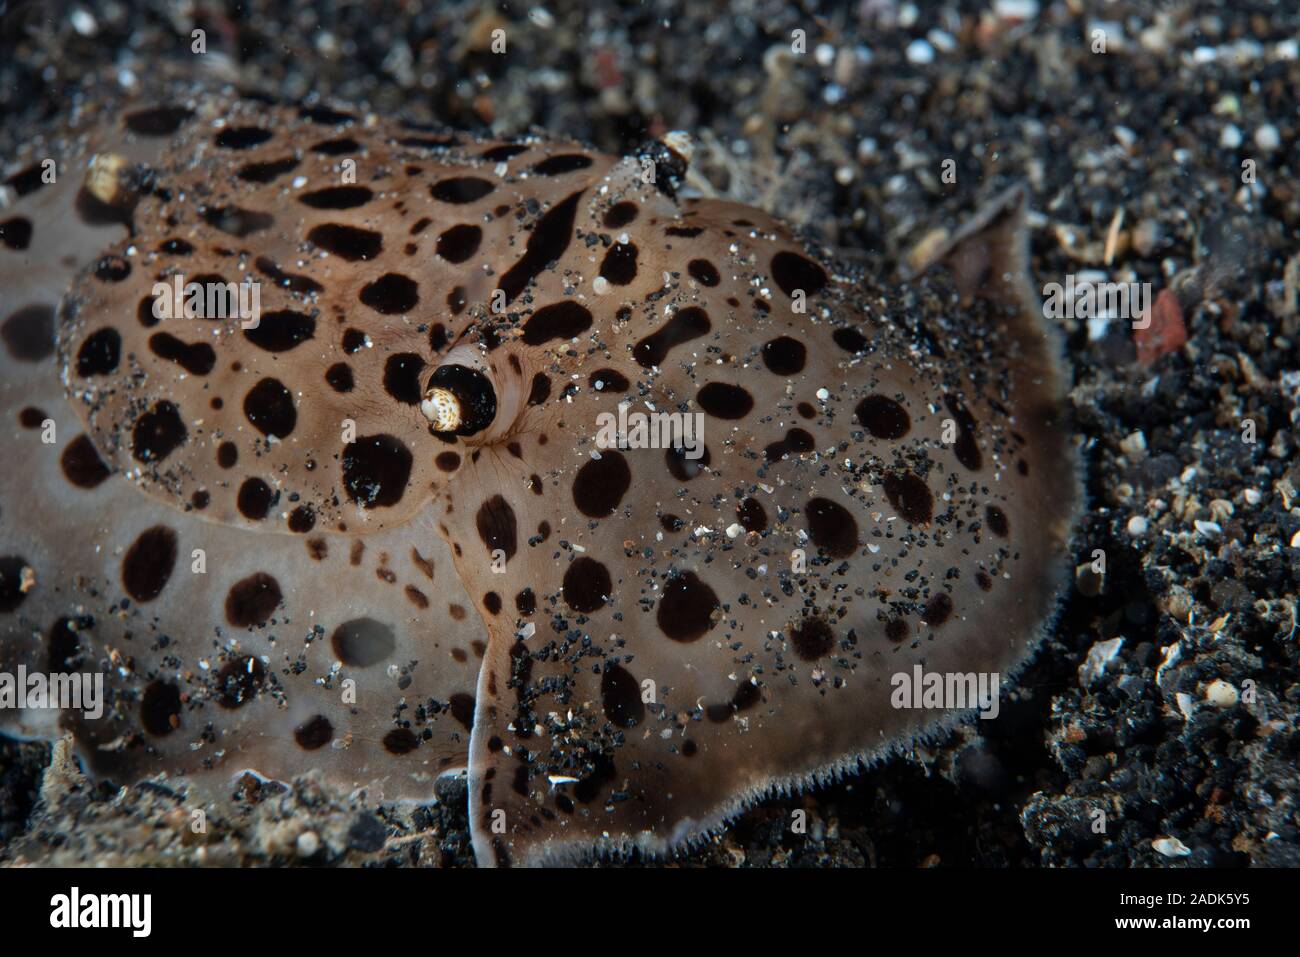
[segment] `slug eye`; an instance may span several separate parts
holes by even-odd
[[[426,386],[421,403],[421,411],[430,422],[433,432],[446,435],[471,436],[488,428],[496,417],[497,399],[495,390],[490,380],[483,372],[465,365],[451,363],[439,366],[433,373]]]

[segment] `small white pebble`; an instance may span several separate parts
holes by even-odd
[[[1128,456],[1139,456],[1143,454],[1147,451],[1147,445],[1144,433],[1140,430],[1132,433],[1125,437],[1120,443],[1121,448]]]
[[[935,57],[934,47],[925,39],[916,39],[907,47],[906,54],[907,60],[914,64],[922,65],[932,63]]]
[[[738,523],[734,523],[726,528],[726,533],[729,538],[734,539],[740,536],[744,531],[744,527]]]
[[[1271,152],[1279,148],[1280,144],[1280,135],[1278,129],[1272,124],[1265,124],[1257,129],[1254,136],[1255,143],[1262,151]]]
[[[1237,689],[1230,683],[1221,679],[1217,679],[1208,685],[1205,691],[1206,700],[1216,707],[1223,709],[1234,707],[1239,702],[1239,695]]]
[[[1292,537],[1290,541],[1290,547],[1296,548],[1300,548],[1300,531],[1297,531]]]
[[[820,400],[824,402],[828,399],[830,394],[828,390],[824,387],[817,390],[816,397]]]
[[[320,840],[317,834],[313,831],[308,830],[300,834],[296,840],[296,848],[298,856],[306,858],[314,855],[320,848]]]
[[[592,283],[593,292],[598,295],[604,295],[608,293],[610,289],[610,284],[606,278],[602,276],[597,276]]]
[[[1152,847],[1157,853],[1169,858],[1190,856],[1192,851],[1176,838],[1168,837],[1162,837],[1152,840]]]
[[[97,22],[93,15],[81,8],[76,8],[71,15],[71,22],[74,30],[81,35],[88,37],[94,35],[97,30]]]
[[[1139,537],[1146,534],[1148,526],[1147,520],[1142,516],[1133,516],[1128,522],[1126,528],[1129,535],[1135,537]]]
[[[1194,525],[1198,533],[1208,538],[1218,538],[1222,533],[1222,527],[1216,522],[1200,520],[1195,520]]]
[[[947,53],[954,51],[957,47],[957,41],[953,36],[945,31],[936,28],[931,30],[927,34],[927,38],[934,48],[942,52]]]
[[[1220,138],[1220,146],[1227,149],[1235,149],[1241,145],[1243,139],[1241,131],[1235,124],[1229,123],[1223,128]]]
[[[1124,643],[1123,636],[1104,641],[1095,642],[1090,648],[1083,663],[1078,667],[1078,677],[1080,686],[1086,688],[1096,682],[1105,672],[1108,666],[1119,654]]]
[[[1038,0],[995,0],[993,7],[995,13],[1000,19],[1015,20],[1027,20],[1036,18],[1039,11],[1039,5]]]
[[[1246,503],[1253,506],[1259,504],[1262,499],[1262,495],[1257,489],[1249,488],[1244,491],[1244,498]]]

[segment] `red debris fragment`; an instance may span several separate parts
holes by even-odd
[[[1150,313],[1150,322],[1146,327],[1136,329],[1134,337],[1137,348],[1137,357],[1140,364],[1149,366],[1164,354],[1178,350],[1188,341],[1188,337],[1180,304],[1171,290],[1166,288],[1159,292]]]
[[[595,71],[598,87],[604,89],[621,86],[623,82],[623,75],[619,65],[619,57],[615,50],[608,48],[601,48],[595,54]]]

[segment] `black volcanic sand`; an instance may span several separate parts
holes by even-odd
[[[1300,10],[1259,2],[1097,4],[978,0],[942,4],[741,2],[725,17],[710,3],[516,5],[268,2],[196,4],[193,19],[160,0],[137,3],[86,2],[10,4],[0,29],[0,157],[81,96],[164,70],[198,70],[280,98],[334,97],[425,120],[512,134],[536,125],[619,152],[672,128],[696,136],[695,185],[775,210],[849,258],[891,274],[1002,187],[1023,180],[1032,195],[1034,272],[1039,285],[1093,269],[1101,279],[1148,282],[1166,294],[1161,312],[1188,335],[1181,348],[1137,347],[1129,323],[1065,320],[1076,426],[1086,445],[1090,508],[1078,532],[1076,564],[1105,551],[1105,576],[1081,572],[1048,639],[995,721],[978,721],[830,787],[761,802],[727,831],[670,863],[793,866],[1300,866],[1297,585],[1300,575],[1300,466],[1294,462],[1300,396],[1297,154]],[[434,807],[366,809],[307,780],[283,790],[249,784],[202,838],[191,833],[181,797],[167,781],[124,790],[84,782],[59,746],[0,744],[0,861],[146,863],[470,863],[463,781],[442,781]],[[1081,670],[1097,643],[1124,639],[1106,666]],[[190,30],[207,30],[208,54],[189,54]],[[507,29],[507,55],[487,51],[494,28]],[[807,54],[789,53],[793,30],[806,31]],[[805,833],[791,833],[792,810],[807,810]],[[1093,29],[1105,31],[1106,53],[1092,52]],[[1107,813],[1105,834],[1091,828],[1096,808]],[[955,183],[943,180],[943,160],[954,159]],[[1105,24],[1073,10],[1096,5]]]

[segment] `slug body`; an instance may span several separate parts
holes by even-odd
[[[0,669],[105,673],[105,713],[2,711],[0,731],[31,738],[73,733],[87,770],[122,783],[166,770],[219,794],[245,769],[283,780],[310,771],[388,799],[430,800],[437,776],[468,769],[473,842],[480,864],[549,863],[633,848],[659,854],[697,838],[764,794],[824,779],[896,750],[956,719],[959,708],[898,708],[892,694],[896,674],[1013,674],[1053,614],[1079,494],[1056,347],[1024,279],[1022,199],[1008,193],[935,255],[937,268],[901,287],[840,271],[768,214],[730,202],[676,196],[674,172],[557,141],[488,141],[335,109],[282,107],[193,93],[177,102],[133,104],[32,148],[0,219],[0,422],[10,450],[0,484]],[[255,282],[257,311],[160,319],[154,286],[178,278],[230,307]],[[700,416],[703,453],[671,445],[684,416]],[[32,178],[43,155],[57,159],[56,183]],[[609,414],[628,426],[618,443],[600,438]]]

